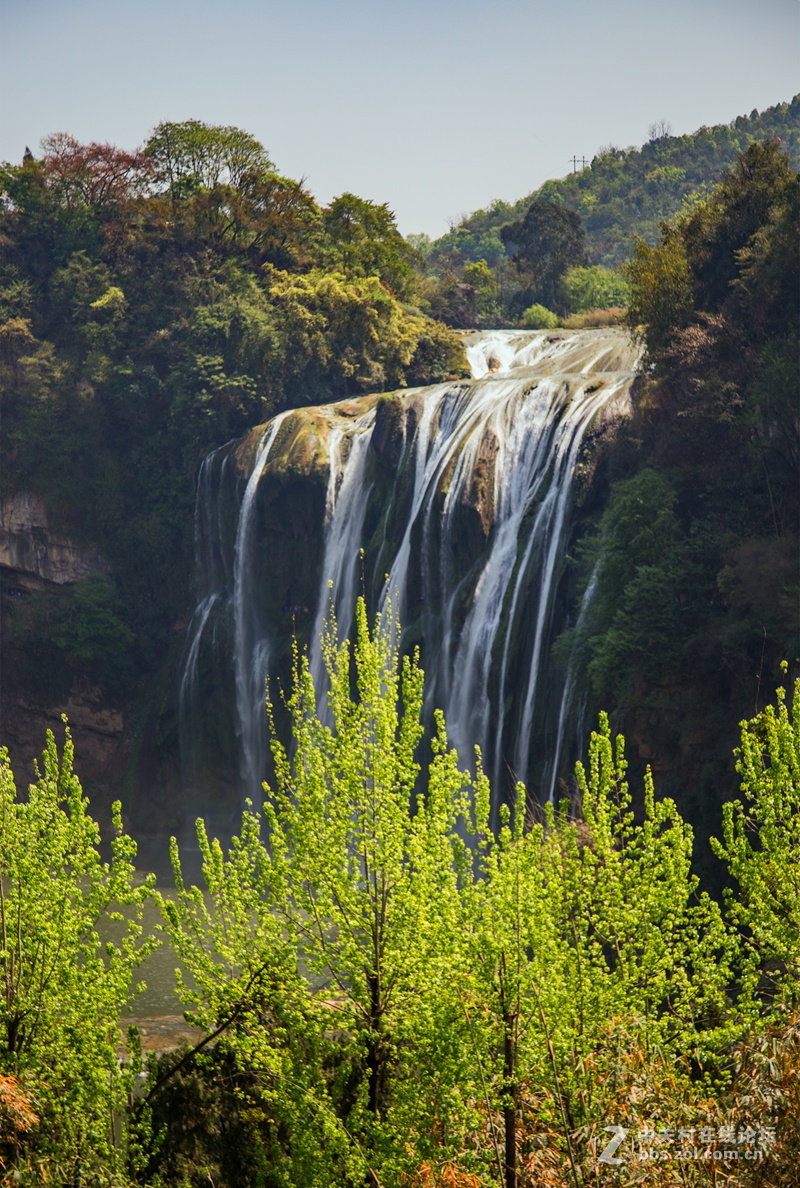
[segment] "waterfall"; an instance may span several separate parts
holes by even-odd
[[[580,748],[586,700],[585,691],[580,700],[581,704],[576,706],[577,655],[574,643],[569,658],[560,702],[555,739],[549,759],[549,771],[543,786],[547,800],[554,801],[561,756],[570,715],[575,718],[576,742],[576,751]],[[579,634],[584,625],[591,606],[597,582],[598,567],[596,564],[582,596],[578,615],[575,625],[575,633]]]
[[[254,512],[256,492],[271,450],[283,422],[289,414],[283,413],[273,419],[263,437],[241,503],[235,542],[233,584],[234,638],[234,673],[237,719],[237,731],[240,741],[240,773],[244,790],[251,799],[258,801],[263,777],[266,748],[265,681],[269,671],[270,649],[270,636],[260,617],[257,593],[253,588]]]
[[[194,521],[195,535],[195,584],[198,600],[187,629],[178,696],[179,745],[184,786],[195,788],[201,779],[198,671],[198,660],[201,646],[211,614],[224,595],[231,576],[226,562],[225,533],[220,517],[221,503],[217,498],[229,461],[229,450],[231,442],[207,455],[200,467],[196,488]]]
[[[187,630],[178,695],[179,739],[183,777],[187,787],[194,790],[203,782],[198,757],[201,745],[198,705],[198,660],[211,618],[220,610],[232,620],[232,668],[235,709],[235,728],[239,743],[241,787],[247,796],[258,800],[266,750],[266,725],[264,707],[264,683],[269,670],[270,637],[260,615],[258,594],[253,587],[252,573],[255,544],[253,539],[255,495],[280,427],[289,413],[282,413],[266,426],[256,449],[254,463],[236,511],[234,541],[225,505],[235,500],[237,481],[233,459],[237,442],[230,442],[211,453],[202,463],[198,476],[195,505],[195,581],[198,600]],[[222,646],[229,647],[230,631],[220,632]],[[219,646],[216,633],[210,648]]]
[[[310,642],[310,666],[316,689],[319,713],[322,720],[329,724],[327,701],[327,680],[321,643],[332,592],[337,618],[346,634],[353,617],[357,593],[357,564],[369,490],[369,485],[365,475],[368,448],[374,420],[374,410],[370,410],[353,424],[349,436],[341,427],[333,428],[328,438],[329,476],[326,497],[325,522],[325,546],[315,620]]]
[[[307,643],[322,716],[326,715],[326,682],[320,638],[330,604],[334,607],[340,637],[349,633],[360,586],[375,610],[390,596],[405,631],[405,644],[419,643],[426,675],[426,706],[443,708],[450,738],[465,763],[479,745],[499,795],[507,795],[511,775],[529,781],[543,796],[553,792],[576,694],[574,666],[557,679],[550,655],[553,634],[566,626],[563,583],[571,532],[574,479],[588,431],[606,416],[625,414],[639,350],[623,330],[605,329],[580,331],[495,331],[471,334],[464,343],[474,378],[281,414],[265,427],[239,506],[234,546],[223,547],[208,528],[197,537],[216,580],[198,584],[198,604],[186,652],[184,679],[190,686],[197,663],[197,643],[223,601],[231,618],[230,647],[243,787],[252,795],[263,777],[265,759],[264,678],[288,651],[277,644],[294,628]],[[316,529],[293,521],[300,488],[315,507]],[[281,601],[286,609],[306,611],[313,617],[292,627],[275,609]],[[208,506],[203,514],[219,536],[225,518]],[[256,518],[254,509],[264,497],[271,516]],[[293,421],[274,452],[279,429],[289,415]],[[208,462],[222,481],[226,461]],[[591,599],[590,583],[580,615]]]

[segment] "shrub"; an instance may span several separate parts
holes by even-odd
[[[520,326],[525,329],[555,329],[561,324],[558,315],[541,304],[536,303],[527,308],[523,313],[520,322]]]
[[[629,285],[620,274],[600,266],[584,267],[576,267],[569,268],[562,280],[562,291],[567,308],[571,314],[583,313],[590,310],[626,306],[629,298]]]

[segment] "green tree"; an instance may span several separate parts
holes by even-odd
[[[602,1095],[590,1057],[633,1026],[646,1053],[667,1052],[677,1059],[691,1051],[713,1052],[729,1033],[724,1025],[715,1031],[708,1021],[722,1019],[734,945],[717,906],[706,895],[696,896],[697,881],[691,874],[692,834],[671,800],[657,800],[649,772],[644,781],[644,817],[634,820],[622,738],[612,740],[607,718],[601,715],[600,729],[590,739],[588,765],[578,764],[579,814],[571,818],[567,805],[547,807],[542,820],[532,821],[520,785],[514,814],[504,809],[498,834],[490,829],[488,784],[479,776],[474,821],[478,878],[464,880],[462,932],[469,948],[461,991],[481,1078],[472,1091],[484,1086],[489,1114],[502,1117],[502,1140],[496,1143],[505,1188],[521,1183],[520,1129],[528,1095],[546,1088],[551,1106],[539,1107],[545,1119],[560,1132],[565,1158],[575,1176],[575,1135],[580,1127],[597,1124]]]
[[[567,270],[562,279],[564,301],[570,313],[579,313],[594,309],[604,309],[614,307],[623,307],[627,305],[629,294],[628,284],[621,275],[603,267],[597,265],[590,267],[574,267]]]
[[[421,331],[413,354],[405,372],[406,381],[411,386],[423,386],[455,378],[468,377],[470,373],[465,357],[463,345],[456,335],[447,327],[434,321],[420,319],[418,323]]]
[[[407,385],[406,369],[420,377],[428,358],[431,369],[458,370],[466,364],[455,337],[436,330],[427,319],[407,313],[396,297],[385,288],[377,276],[356,277],[316,269],[302,276],[271,270],[267,273],[269,286],[268,294],[283,347],[282,382],[292,403],[306,403],[311,399],[329,399],[332,393],[343,395],[356,391],[379,391]],[[433,382],[422,377],[417,382]]]
[[[146,144],[144,152],[154,164],[158,176],[167,182],[171,193],[177,197],[200,188],[212,189],[219,184],[229,183],[235,187],[240,185],[245,178],[267,172],[273,168],[271,160],[262,145],[251,135],[236,127],[209,125],[197,120],[189,120],[181,123],[163,122],[157,125]]]
[[[768,706],[753,719],[742,723],[737,765],[743,798],[723,805],[723,841],[711,839],[715,853],[726,861],[738,888],[727,893],[728,912],[766,976],[775,983],[779,997],[796,1006],[800,992],[800,814],[800,682],[796,682],[791,710],[787,705],[784,688],[777,689],[777,704]]]
[[[430,316],[452,328],[463,329],[472,328],[477,325],[476,301],[478,294],[476,289],[471,285],[458,279],[457,275],[447,267],[439,279],[430,279],[422,287],[421,299]]]
[[[679,629],[680,609],[672,594],[680,577],[683,558],[681,526],[675,512],[676,494],[665,478],[654,470],[645,469],[633,477],[615,485],[594,537],[583,543],[586,572],[594,575],[594,596],[582,631],[589,648],[592,657],[589,672],[597,698],[619,705],[628,702],[633,674],[642,666],[651,674],[669,665],[680,652],[684,636]]]
[[[797,184],[796,174],[778,143],[753,144],[739,156],[706,200],[688,209],[671,224],[662,224],[660,241],[653,249],[638,239],[627,273],[632,289],[627,319],[634,328],[643,326],[649,359],[663,368],[684,361],[670,358],[669,350],[684,328],[706,315],[723,313],[731,303],[740,307],[748,285],[739,274],[763,256],[763,238],[772,238],[766,228],[776,217],[776,211],[791,204],[791,195]],[[759,318],[758,305],[754,303],[754,315]],[[776,272],[777,258],[770,271]]]
[[[475,310],[478,327],[489,327],[497,325],[503,317],[497,276],[485,260],[481,259],[465,266],[462,272],[462,282],[472,287],[475,291]]]
[[[318,263],[322,254],[322,232],[321,213],[315,201],[302,184],[272,172],[256,172],[244,176],[238,186],[219,186],[206,200],[212,220],[218,226],[220,238],[226,243],[230,243],[254,265],[268,263],[277,267],[297,271]]]
[[[521,1185],[525,1134],[531,1115],[560,1142],[560,1158],[577,1184],[585,1137],[604,1118],[608,1080],[620,1074],[619,1053],[635,1031],[637,1053],[657,1064],[676,1063],[673,1080],[689,1092],[692,1059],[711,1075],[742,1022],[725,1007],[736,946],[716,904],[699,892],[691,872],[693,835],[670,799],[657,800],[649,772],[645,777],[641,811],[634,817],[622,739],[613,740],[606,717],[590,741],[588,764],[577,768],[578,815],[565,804],[535,814],[520,786],[514,811],[502,809],[499,830],[491,828],[491,791],[479,763],[472,781],[460,769],[438,716],[424,792],[420,791],[423,677],[414,659],[398,660],[399,627],[389,609],[371,633],[363,600],[357,604],[355,642],[338,645],[333,622],[323,638],[328,693],[323,721],[307,660],[296,654],[294,686],[286,704],[294,728],[291,754],[274,740],[275,776],[261,818],[248,809],[229,855],[197,825],[206,890],[185,887],[173,842],[177,894],[163,909],[183,970],[181,989],[205,1035],[199,1046],[151,1084],[150,1098],[215,1039],[221,1063],[233,1060],[275,1184],[321,1187],[328,1184],[397,1183],[426,1167],[451,1165],[511,1188]]]
[[[627,319],[633,330],[643,330],[650,359],[655,359],[668,342],[675,329],[687,324],[691,312],[692,284],[685,246],[679,230],[665,224],[659,245],[651,249],[643,240],[636,241],[633,257],[627,269],[627,278],[631,288]]]
[[[523,218],[502,228],[501,237],[520,277],[524,290],[516,299],[518,305],[540,302],[549,309],[563,310],[560,287],[563,275],[571,266],[585,266],[587,262],[583,230],[579,216],[567,207],[538,198],[529,207]]]
[[[69,672],[79,669],[116,692],[129,687],[132,676],[132,648],[136,638],[124,621],[124,609],[116,589],[105,575],[94,574],[64,588],[55,587],[36,593],[15,608],[10,628],[14,641],[23,650],[26,682],[39,696],[50,694],[61,685],[60,694],[66,696],[69,690]]]
[[[439,716],[424,795],[414,795],[420,771],[415,755],[423,737],[422,712],[423,675],[414,659],[399,664],[395,642],[400,633],[388,604],[373,634],[369,631],[364,600],[357,605],[352,663],[349,643],[337,648],[334,623],[324,640],[331,728],[316,720],[316,695],[306,663],[301,663],[290,702],[295,744],[292,762],[278,742],[273,742],[277,783],[274,806],[267,806],[278,888],[275,906],[296,939],[301,955],[339,1006],[345,1026],[356,1036],[364,1067],[356,1103],[348,1122],[388,1170],[399,1171],[407,1161],[403,1144],[413,1142],[418,1157],[433,1140],[429,1122],[446,1103],[454,1109],[453,1056],[446,1026],[461,1015],[447,984],[452,975],[457,937],[458,900],[453,848],[456,823],[464,805],[465,778],[447,747],[444,723]],[[403,1058],[404,1048],[413,1053],[413,1061]]]
[[[394,215],[387,204],[377,204],[345,192],[333,200],[323,212],[323,225],[331,245],[330,264],[343,269],[349,275],[356,277],[378,276],[391,292],[402,298],[408,298],[413,291],[418,257],[410,243],[404,240],[397,228]]]
[[[527,329],[552,329],[558,327],[562,321],[556,313],[539,303],[535,303],[524,310],[520,319],[520,327]]]
[[[397,660],[398,627],[388,607],[373,634],[361,599],[354,645],[337,645],[334,624],[324,640],[330,726],[317,717],[317,696],[306,658],[296,657],[294,688],[287,702],[295,736],[291,757],[274,738],[275,786],[264,806],[270,841],[262,842],[258,817],[248,813],[229,857],[198,828],[210,908],[198,890],[184,888],[175,851],[178,900],[164,905],[170,933],[188,975],[182,991],[198,1005],[193,1016],[210,1034],[221,1034],[259,1079],[270,1112],[284,1126],[283,1167],[277,1182],[294,1185],[363,1184],[365,1174],[393,1184],[431,1151],[452,1148],[472,1107],[459,1099],[458,1070],[463,1066],[461,1009],[452,987],[458,943],[458,899],[455,826],[464,798],[465,781],[439,720],[424,796],[414,795],[420,771],[415,754],[422,740],[422,674],[414,660]],[[431,1123],[447,1118],[445,1136]]]
[[[213,1058],[227,1063],[239,1085],[240,1106],[254,1121],[250,1128],[270,1154],[274,1177],[269,1183],[294,1187],[356,1180],[361,1163],[337,1112],[337,1078],[346,1080],[349,1052],[341,1037],[337,1012],[324,995],[317,995],[298,964],[296,939],[280,917],[273,861],[262,839],[262,819],[248,807],[227,855],[217,839],[209,840],[203,821],[197,823],[204,887],[188,886],[183,879],[177,842],[170,844],[176,892],[161,903],[169,941],[180,963],[177,990],[189,1009],[185,1017],[204,1031],[200,1043],[163,1067],[152,1069],[148,1089],[135,1107],[141,1174],[146,1183],[153,1174],[175,1169],[172,1137],[156,1125],[184,1075],[203,1075],[203,1060]],[[213,1136],[199,1144],[207,1157],[214,1158]]]
[[[742,262],[739,254],[746,248],[751,238],[768,220],[773,209],[780,203],[786,189],[796,182],[796,173],[780,145],[774,142],[754,143],[738,157],[705,202],[700,204],[683,220],[681,229],[694,284],[694,308],[704,311],[717,311],[727,300],[731,284],[738,276]]]
[[[4,1149],[0,1158],[24,1183],[113,1184],[124,1162],[124,1137],[119,1130],[133,1076],[117,1060],[122,1041],[116,1023],[134,993],[133,972],[157,941],[142,938],[141,913],[152,884],[134,884],[135,843],[122,831],[120,805],[116,803],[110,862],[103,861],[98,849],[99,831],[72,768],[73,746],[68,732],[60,762],[52,733],[48,732],[42,771],[24,799],[17,794],[5,749],[0,752],[0,1073],[13,1077],[34,1103],[39,1120],[20,1143]],[[118,944],[99,939],[122,924],[124,910],[126,918]]]

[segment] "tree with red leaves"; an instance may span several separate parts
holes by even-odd
[[[91,143],[84,146],[67,133],[56,133],[43,139],[42,144],[45,153],[42,163],[44,177],[49,189],[57,194],[64,206],[71,208],[87,205],[101,211],[145,194],[154,172],[153,161],[141,151],[127,152],[109,144]]]

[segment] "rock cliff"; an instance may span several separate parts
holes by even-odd
[[[0,506],[0,592],[4,630],[0,638],[0,742],[8,748],[17,779],[23,785],[34,777],[33,763],[41,754],[47,728],[52,729],[61,744],[64,734],[62,714],[68,718],[75,746],[76,766],[86,789],[91,792],[101,811],[120,793],[126,762],[125,723],[123,710],[110,704],[107,690],[81,674],[76,674],[67,693],[48,682],[45,672],[34,696],[16,678],[28,658],[22,655],[8,629],[16,611],[29,596],[53,586],[66,587],[92,575],[109,573],[109,565],[98,551],[75,540],[54,525],[44,500],[38,494],[22,491],[7,497]]]

